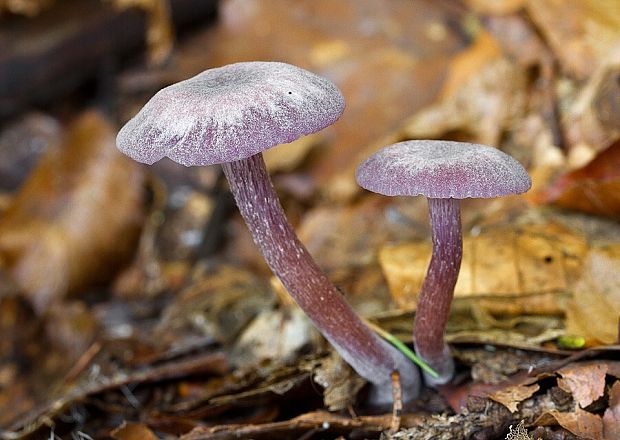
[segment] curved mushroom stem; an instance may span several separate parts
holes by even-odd
[[[330,343],[353,369],[372,384],[371,399],[373,404],[384,404],[392,401],[391,377],[392,371],[399,371],[403,388],[407,394],[407,401],[416,398],[419,390],[419,379],[417,369],[404,355],[379,337],[365,325],[344,299],[342,295],[326,277],[298,238],[287,220],[269,177],[261,153],[246,159],[223,164],[223,169],[240,211],[256,243],[272,271],[282,282],[294,299]]]
[[[460,214],[460,200],[451,198],[429,198],[428,202],[432,231],[432,238],[433,248],[431,261],[421,291],[417,306],[414,323],[414,336],[416,353],[422,358],[440,375],[437,379],[425,374],[425,378],[430,385],[439,385],[447,382],[452,378],[454,371],[454,364],[448,347],[444,342],[444,335],[454,291],[460,268],[462,255],[462,238]]]

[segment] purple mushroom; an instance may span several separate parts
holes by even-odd
[[[425,195],[428,200],[433,243],[432,258],[419,296],[414,324],[414,343],[417,354],[423,359],[440,375],[437,379],[425,374],[426,381],[432,385],[443,384],[450,380],[454,372],[454,364],[444,340],[444,334],[454,290],[461,264],[462,250],[462,237],[459,198],[489,198],[522,193],[530,188],[531,180],[524,168],[510,156],[494,148],[483,145],[457,142],[421,140],[401,142],[387,147],[374,154],[358,167],[356,176],[359,185],[368,190],[388,196],[408,196]]]
[[[151,164],[166,156],[186,166],[221,164],[241,214],[270,268],[325,337],[357,372],[372,384],[370,400],[378,405],[392,400],[391,373],[398,370],[408,400],[416,398],[419,388],[419,377],[416,367],[393,347],[380,338],[364,324],[321,270],[296,235],[286,218],[265,167],[261,151],[320,130],[334,123],[344,110],[344,99],[337,87],[326,79],[292,65],[274,62],[244,62],[208,70],[194,77],[163,89],[156,94],[135,117],[120,130],[117,140],[119,150],[138,161]]]

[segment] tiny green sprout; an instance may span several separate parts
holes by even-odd
[[[417,365],[425,372],[434,378],[439,377],[438,373],[427,364],[424,360],[419,357],[401,341],[395,336],[372,322],[365,320],[366,324],[380,336],[399,350],[408,358]]]
[[[585,347],[585,338],[580,336],[570,335],[565,335],[558,337],[557,342],[558,346],[563,349],[572,350],[577,350],[581,349]]]

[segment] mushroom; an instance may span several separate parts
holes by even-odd
[[[446,324],[461,263],[462,251],[462,236],[460,214],[460,198],[489,198],[522,193],[530,188],[531,180],[525,169],[512,157],[492,147],[476,144],[457,142],[425,140],[399,142],[378,151],[359,166],[356,175],[358,184],[368,190],[388,196],[408,196],[425,195],[428,200],[433,245],[431,261],[419,296],[414,323],[414,344],[417,354],[437,372],[439,377],[435,378],[425,374],[426,381],[432,385],[443,384],[450,380],[454,372],[454,364],[444,338]]]
[[[221,164],[236,202],[256,244],[273,272],[320,331],[339,353],[358,373],[372,384],[370,400],[379,405],[392,400],[391,373],[398,371],[409,400],[416,397],[419,389],[419,376],[416,368],[403,354],[379,337],[365,325],[321,270],[298,238],[286,218],[263,161],[262,151],[320,130],[334,123],[344,110],[344,99],[336,86],[324,78],[292,65],[275,62],[243,62],[205,71],[194,77],[162,89],[120,131],[117,138],[118,149],[134,159],[150,165],[165,156],[186,166]]]

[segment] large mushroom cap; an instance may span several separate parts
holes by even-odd
[[[215,164],[243,159],[279,144],[290,142],[302,136],[318,131],[335,122],[344,110],[344,99],[337,87],[326,79],[298,67],[278,62],[242,62],[208,70],[191,78],[160,90],[120,131],[117,138],[117,145],[121,151],[137,161],[151,164],[166,156],[186,166]]]
[[[486,198],[523,193],[531,187],[531,180],[525,169],[512,157],[494,148],[485,145],[457,142],[427,140],[404,141],[387,147],[370,157],[358,167],[356,177],[359,185],[368,190],[388,196],[404,195],[408,196],[423,195],[430,198]]]

